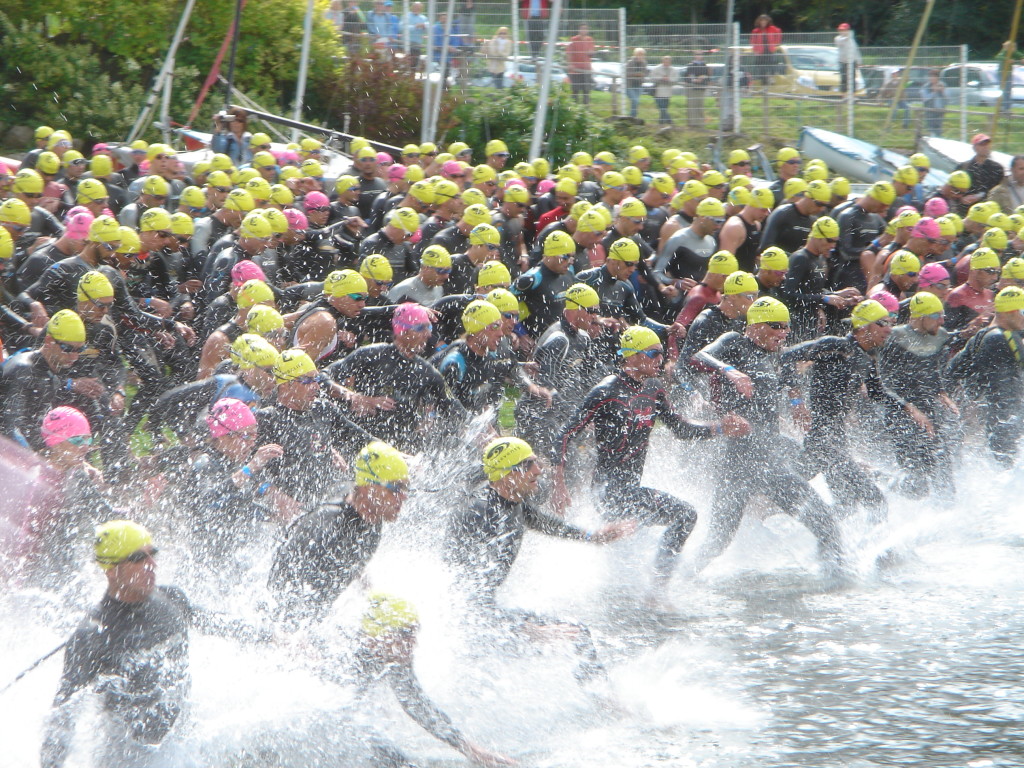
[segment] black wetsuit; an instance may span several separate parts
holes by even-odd
[[[206,429],[206,424],[199,421],[203,413],[219,399],[227,397],[236,398],[248,403],[260,400],[259,395],[245,385],[235,374],[215,374],[205,379],[184,383],[161,394],[157,399],[150,411],[150,416],[147,426],[156,435],[164,425],[171,428],[178,437],[192,436],[199,437]]]
[[[72,636],[65,650],[64,670],[42,748],[41,765],[45,768],[58,768],[63,765],[70,749],[74,731],[74,722],[67,705],[77,691],[97,682],[107,714],[122,724],[132,740],[141,745],[158,745],[175,725],[190,687],[188,648],[188,632],[192,619],[192,610],[183,592],[175,587],[157,587],[150,597],[141,603],[125,603],[106,595]]]
[[[739,528],[744,508],[750,500],[759,494],[769,497],[780,510],[796,517],[809,528],[818,540],[820,553],[835,565],[841,560],[841,546],[835,524],[830,511],[810,485],[791,469],[792,449],[779,433],[779,407],[783,389],[794,384],[793,370],[783,366],[780,353],[767,351],[739,333],[727,333],[697,353],[698,362],[718,372],[725,379],[725,367],[731,366],[750,377],[754,391],[751,398],[742,396],[730,382],[722,381],[720,411],[743,416],[752,427],[751,434],[739,437],[727,437],[712,508],[711,528],[704,556],[711,559],[724,551]]]
[[[450,274],[448,280],[444,283],[443,288],[446,296],[471,293],[476,289],[476,276],[479,269],[478,265],[474,264],[466,254],[453,254]]]
[[[406,240],[395,243],[387,237],[383,230],[365,238],[360,244],[358,257],[363,258],[374,253],[384,256],[389,262],[393,271],[393,280],[395,284],[417,273],[419,266],[418,260],[414,256],[410,245]]]
[[[497,404],[501,398],[506,383],[517,383],[528,384],[528,379],[515,358],[500,356],[496,353],[480,355],[472,351],[464,340],[458,340],[440,352],[434,362],[451,391],[467,410],[475,414]]]
[[[427,245],[440,245],[447,249],[450,254],[460,253],[464,253],[470,244],[468,234],[464,234],[459,227],[457,222],[453,222],[439,231]]]
[[[819,311],[825,307],[824,296],[826,292],[827,276],[827,264],[825,258],[813,255],[805,248],[801,248],[790,255],[789,268],[783,283],[779,289],[779,298],[790,310],[792,330],[790,338],[793,341],[803,341],[811,339],[819,335]]]
[[[346,501],[340,500],[324,504],[314,511],[301,516],[289,529],[287,539],[276,552],[269,579],[269,587],[276,597],[286,619],[321,618],[350,583],[360,575],[379,546],[382,530],[382,522],[368,522]]]
[[[556,273],[543,263],[518,276],[513,285],[513,291],[527,307],[529,314],[522,322],[533,338],[539,337],[561,314],[564,302],[564,293],[576,280],[571,271],[564,273]]]
[[[763,226],[760,247],[762,251],[766,248],[772,246],[778,246],[789,254],[803,247],[812,229],[814,218],[804,215],[796,208],[795,204],[789,203],[776,208],[768,217]]]
[[[23,443],[38,451],[44,448],[41,430],[43,417],[51,408],[71,402],[73,397],[67,372],[52,370],[39,349],[12,356],[0,369],[0,413],[2,417],[3,434],[14,441]]]
[[[860,264],[860,256],[883,231],[885,227],[885,220],[877,214],[870,213],[855,202],[842,205],[832,212],[832,216],[838,223],[840,232],[839,240],[831,259],[833,267],[830,271],[829,282],[833,289],[855,287],[863,293],[867,290],[866,278]]]
[[[697,514],[692,506],[667,493],[646,487],[641,484],[651,434],[657,420],[668,426],[679,439],[706,439],[715,433],[712,428],[683,419],[672,410],[660,381],[653,378],[640,382],[622,373],[607,377],[591,390],[573,417],[568,420],[561,431],[552,459],[562,465],[566,460],[572,443],[588,426],[593,425],[597,452],[597,463],[593,480],[598,489],[604,513],[615,518],[633,519],[643,525],[667,525],[655,562],[655,573],[662,578],[668,578],[677,557],[696,522]]]
[[[460,402],[450,394],[440,373],[420,356],[404,357],[393,343],[380,343],[358,348],[342,360],[330,366],[325,372],[339,383],[346,383],[352,378],[352,389],[361,394],[375,397],[388,396],[397,403],[394,411],[380,410],[365,416],[352,414],[352,421],[406,453],[418,453],[431,436],[434,440],[457,433],[468,415]],[[423,422],[429,415],[431,428],[428,435]]]
[[[866,352],[850,334],[844,337],[826,336],[793,346],[783,353],[783,363],[795,367],[797,362],[813,362],[810,375],[809,407],[812,421],[811,427],[804,441],[803,465],[806,477],[810,478],[819,472],[823,473],[835,501],[849,512],[858,504],[882,516],[888,506],[881,492],[851,455],[847,433],[847,424],[864,387],[870,399],[884,407],[888,421],[896,419],[903,405],[903,400],[885,388],[879,375],[877,353]]]

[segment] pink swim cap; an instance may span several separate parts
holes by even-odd
[[[329,206],[330,203],[328,198],[324,193],[317,191],[310,191],[305,197],[303,204],[306,209],[324,207]]]
[[[919,287],[928,287],[933,286],[940,282],[950,280],[950,275],[947,269],[943,265],[936,263],[930,263],[923,266],[919,271],[918,282]]]
[[[391,155],[385,152],[379,152],[376,157],[378,164],[383,165],[390,165],[394,163],[394,160]]]
[[[278,165],[300,165],[300,160],[298,154],[293,150],[285,150],[275,154],[275,158],[278,160]]]
[[[107,143],[97,143],[92,150],[92,155],[101,154],[110,154],[110,149]]]
[[[304,213],[294,208],[284,208],[283,213],[288,222],[290,230],[306,230],[308,227],[308,220]]]
[[[71,213],[65,218],[65,235],[70,238],[79,240],[83,240],[87,238],[90,226],[94,219],[93,215],[87,211],[81,211],[83,212]]]
[[[387,173],[388,179],[392,181],[404,179],[407,173],[407,166],[400,164],[393,164],[388,167]]]
[[[911,236],[929,239],[937,239],[942,235],[938,224],[933,218],[925,217],[918,221],[911,232]]]
[[[871,294],[869,298],[873,299],[883,306],[889,313],[894,314],[899,312],[899,301],[893,294],[885,290],[880,290]]]
[[[450,160],[443,163],[441,170],[443,175],[454,175],[463,173],[463,166],[458,161]]]
[[[45,416],[42,423],[41,432],[45,445],[51,447],[74,437],[83,436],[91,436],[91,429],[87,418],[81,411],[69,406],[60,406],[49,411]]]
[[[924,209],[925,216],[936,218],[945,215],[949,212],[949,206],[945,199],[939,197],[935,197],[925,202]]]
[[[428,310],[424,307],[418,304],[410,302],[406,302],[398,306],[394,312],[392,323],[394,333],[402,331],[409,330],[424,324],[431,325],[431,318]]]
[[[256,425],[256,419],[250,408],[240,400],[233,398],[223,398],[214,403],[206,417],[206,421],[212,437],[220,437]]]
[[[544,179],[538,183],[537,188],[537,192],[539,196],[546,193],[555,187],[555,181],[548,179]]]
[[[231,277],[232,285],[239,286],[250,280],[255,279],[266,281],[266,276],[260,266],[249,260],[241,260],[231,268]]]

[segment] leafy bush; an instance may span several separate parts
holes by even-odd
[[[512,162],[528,159],[540,89],[517,83],[506,89],[481,91],[456,108],[454,115],[455,125],[445,138],[446,141],[462,140],[473,148],[475,157],[482,158],[487,140],[500,137],[508,145]],[[604,145],[611,137],[611,128],[587,109],[573,101],[567,88],[559,88],[550,94],[546,129],[548,136],[546,155],[557,165],[566,162],[572,153],[581,149]]]

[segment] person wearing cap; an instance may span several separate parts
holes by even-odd
[[[840,79],[840,93],[847,94],[856,90],[856,81],[857,67],[861,65],[862,59],[860,51],[850,24],[843,22],[838,25],[834,43],[838,53],[838,63]]]
[[[432,207],[432,213],[421,226],[419,241],[413,245],[414,254],[418,257],[427,246],[431,244],[434,237],[461,216],[467,205],[463,198],[459,187],[452,180],[435,180],[433,184],[434,201]]]
[[[434,314],[434,340],[435,356],[463,333],[462,315],[465,309],[473,300],[480,299],[487,300],[490,293],[497,288],[508,290],[513,282],[507,268],[499,261],[486,261],[476,270],[474,279],[469,285],[464,293],[447,295],[430,307]],[[502,317],[503,325],[507,325],[509,318]],[[516,314],[520,310],[516,300]],[[439,360],[431,358],[436,365]]]
[[[707,439],[724,432],[738,436],[749,430],[743,417],[729,416],[716,424],[701,424],[682,418],[673,411],[659,377],[664,359],[663,343],[655,332],[643,326],[631,326],[621,333],[619,343],[620,369],[591,389],[578,409],[562,428],[551,455],[555,471],[553,503],[558,513],[564,513],[572,501],[565,483],[565,465],[571,445],[591,424],[594,429],[597,457],[593,478],[602,514],[612,519],[646,526],[667,525],[655,558],[653,592],[658,597],[664,591],[680,552],[696,522],[696,509],[669,494],[640,485],[651,435],[656,421],[668,426],[676,437],[683,440]]]
[[[42,152],[46,151],[48,142],[55,130],[49,126],[43,125],[37,127],[34,132],[34,147],[25,154],[20,164],[20,168],[34,169],[39,156]]]
[[[233,342],[246,331],[246,318],[251,308],[260,305],[276,307],[274,293],[267,283],[261,280],[253,279],[242,284],[235,297],[236,313],[232,319],[219,326],[208,336],[201,350],[197,372],[195,378],[199,380],[209,377],[220,362],[228,357],[229,351]]]
[[[648,317],[631,280],[640,262],[640,247],[634,239],[623,238],[610,245],[604,264],[579,273],[576,277],[577,281],[592,287],[600,297],[601,317],[610,318],[609,326],[620,331],[628,325],[640,325],[650,328],[660,335],[667,334],[667,327],[656,319]],[[598,347],[609,365],[614,362],[615,352],[614,344],[603,344]]]
[[[761,249],[771,246],[778,246],[788,253],[792,253],[803,247],[811,232],[812,227],[816,219],[825,213],[831,201],[831,192],[827,183],[822,181],[813,181],[808,184],[805,191],[797,194],[794,202],[784,204],[773,210],[766,220],[762,230]]]
[[[30,221],[26,224],[26,229],[16,233],[12,232],[20,240],[24,238],[22,245],[29,247],[40,237],[59,237],[63,232],[64,228],[57,217],[40,203],[45,193],[45,182],[41,174],[31,169],[22,169],[15,174],[11,189],[13,200],[22,202],[29,209]],[[12,203],[11,198],[6,203]]]
[[[426,248],[422,254],[418,273],[400,282],[389,291],[388,298],[392,303],[414,302],[424,306],[429,306],[444,296],[446,292],[444,286],[452,271],[452,257],[442,246],[433,245]]]
[[[385,523],[396,521],[409,492],[409,469],[401,453],[389,444],[371,439],[354,456],[354,482],[344,496],[338,496],[301,516],[289,529],[288,536],[275,553],[268,584],[278,603],[278,616],[288,628],[293,628],[301,621],[320,621],[343,591],[360,576],[379,546]]]
[[[45,726],[40,763],[45,768],[59,768],[65,764],[74,744],[77,706],[83,692],[100,694],[104,719],[103,764],[137,764],[154,753],[174,729],[182,713],[190,686],[188,636],[194,615],[185,593],[175,586],[156,586],[156,551],[151,534],[141,525],[127,520],[111,520],[96,527],[94,541],[95,560],[106,576],[106,591],[99,605],[92,610],[65,644],[63,674]]]
[[[959,408],[949,396],[944,371],[950,347],[957,337],[943,327],[944,307],[940,297],[923,289],[908,300],[908,323],[895,327],[879,354],[878,367],[884,386],[926,415],[933,425],[933,435],[915,425],[904,424],[905,429],[892,430],[891,435],[895,443],[894,457],[905,473],[901,481],[901,491],[912,497],[922,497],[930,491],[947,495],[954,491],[953,454],[956,448],[955,432],[960,415]]]
[[[148,210],[154,208],[162,208],[167,205],[170,193],[170,184],[159,175],[150,175],[140,179],[139,195],[136,201],[123,207],[118,216],[118,221],[123,225],[138,229],[142,215]]]
[[[358,173],[358,197],[355,204],[361,218],[365,221],[369,221],[372,217],[372,208],[373,202],[377,195],[387,189],[387,181],[378,174],[378,168],[375,150],[368,146],[362,148],[355,152],[355,166]]]
[[[493,169],[496,173],[500,173],[505,167],[508,161],[510,154],[507,144],[500,139],[492,139],[486,143],[484,152],[485,156],[485,164]]]
[[[471,414],[480,414],[489,407],[496,406],[503,395],[506,384],[513,384],[526,391],[531,397],[542,398],[550,402],[550,392],[539,387],[514,357],[496,354],[504,337],[502,312],[491,302],[474,298],[462,312],[463,337],[437,352],[431,360],[442,376],[451,392]]]
[[[759,287],[757,281],[752,274],[744,271],[736,271],[726,277],[722,287],[720,300],[716,303],[707,305],[693,320],[688,327],[685,340],[679,351],[680,365],[673,371],[685,389],[691,383],[698,368],[693,363],[694,355],[723,334],[731,331],[740,332],[744,331],[746,312],[751,303],[759,297]]]
[[[964,201],[973,184],[968,173],[961,171],[955,171],[949,175],[946,183],[936,189],[930,199],[940,198],[947,204],[949,211],[955,213],[959,216],[965,216],[970,206]]]
[[[387,218],[383,227],[377,232],[362,240],[359,247],[359,256],[364,257],[370,254],[381,254],[391,263],[395,280],[399,282],[416,272],[415,261],[409,239],[419,230],[421,222],[419,215],[411,208],[401,207],[393,210]]]
[[[830,214],[839,225],[839,240],[833,253],[829,281],[832,286],[841,288],[854,287],[863,293],[868,288],[866,275],[875,259],[875,253],[865,254],[871,244],[885,229],[886,221],[883,217],[895,200],[895,189],[886,182],[876,182],[859,198],[837,206]]]
[[[979,133],[973,136],[971,140],[974,157],[957,165],[955,169],[965,171],[970,177],[972,184],[967,194],[963,199],[964,205],[970,205],[987,198],[991,190],[1004,180],[1005,170],[1002,165],[991,158],[992,146],[992,140],[987,134]]]
[[[248,113],[244,110],[234,107],[214,115],[214,133],[211,139],[210,148],[213,152],[223,154],[229,157],[236,167],[240,167],[251,162],[253,153],[252,144],[252,133],[247,130],[248,122]]]
[[[681,306],[682,295],[694,286],[707,269],[708,259],[718,250],[717,235],[725,221],[725,208],[718,199],[706,198],[695,207],[692,222],[668,237],[658,255],[651,273],[661,285],[660,291],[670,306]]]
[[[527,238],[527,245],[532,248],[536,246],[536,235],[551,224],[562,219],[568,215],[576,202],[579,191],[579,184],[571,178],[561,178],[554,182],[550,190],[539,195],[528,211],[525,233]]]
[[[780,206],[785,198],[784,193],[784,187],[787,180],[799,177],[802,167],[802,160],[797,149],[790,147],[783,147],[777,151],[775,168],[777,177],[769,186],[775,198],[775,207]]]
[[[79,207],[79,210],[69,214],[64,221],[65,227],[64,232],[56,239],[37,248],[14,269],[8,281],[9,290],[15,294],[27,288],[37,281],[41,274],[56,262],[76,256],[86,245],[89,228],[94,218],[92,214]]]
[[[703,182],[697,179],[691,179],[684,182],[679,192],[671,199],[669,207],[673,215],[670,215],[659,233],[658,246],[658,253],[663,251],[669,238],[678,231],[690,225],[696,216],[696,209],[708,196],[708,188]]]
[[[301,349],[323,365],[345,356],[356,345],[357,336],[354,330],[355,319],[364,311],[368,292],[366,280],[361,274],[352,269],[333,271],[324,280],[321,297],[301,309],[293,324],[292,338],[294,346]]]
[[[1024,204],[1024,155],[1015,155],[1011,161],[1008,175],[1003,179],[990,191],[988,198],[998,204],[1003,211],[1012,211]]]
[[[52,408],[70,402],[75,393],[80,390],[86,395],[85,387],[69,376],[69,371],[80,355],[86,343],[86,330],[82,319],[70,309],[55,313],[47,323],[42,343],[37,349],[19,352],[8,359],[0,369],[0,422],[4,436],[34,450],[41,450],[45,445],[40,429],[40,416]]]
[[[972,253],[969,260],[970,270],[966,281],[951,291],[945,299],[946,309],[945,327],[950,330],[958,330],[969,326],[972,321],[983,323],[992,316],[994,295],[992,288],[1000,279],[1001,266],[998,254],[990,248],[982,247]]]
[[[695,287],[688,292],[682,307],[675,316],[671,333],[682,336],[696,317],[709,305],[721,302],[723,289],[728,276],[739,270],[735,256],[727,251],[721,250],[713,254],[706,262],[706,270]]]
[[[435,449],[445,441],[455,439],[468,417],[462,405],[449,391],[440,373],[421,356],[426,349],[433,330],[430,310],[411,302],[398,305],[392,318],[393,342],[362,346],[325,370],[325,375],[361,397],[359,409],[353,411],[352,420],[371,433],[379,436],[405,453],[419,453],[428,445]]]
[[[889,269],[888,274],[881,284],[872,287],[870,293],[875,293],[878,289],[886,291],[892,295],[900,302],[916,292],[921,263],[917,256],[906,250],[895,251],[889,263]]]
[[[497,259],[500,246],[500,234],[490,223],[482,223],[471,229],[469,235],[469,244],[464,253],[454,255],[451,259],[451,273],[448,279],[443,285],[444,295],[464,294],[471,293],[474,286],[477,271],[485,263]],[[428,246],[432,248],[443,248],[443,246]]]
[[[647,214],[640,235],[644,242],[651,248],[653,252],[657,252],[660,233],[669,216],[668,205],[676,191],[675,183],[669,175],[661,173],[657,173],[650,176],[650,181],[638,200],[646,206]]]
[[[846,517],[858,508],[866,510],[878,522],[883,521],[887,513],[887,503],[882,493],[852,456],[846,427],[863,393],[883,409],[887,423],[895,423],[902,413],[909,415],[921,429],[933,429],[930,420],[913,404],[900,397],[884,385],[879,372],[878,355],[892,331],[892,320],[888,311],[875,300],[867,299],[857,304],[851,314],[852,331],[843,337],[824,336],[789,347],[783,354],[783,363],[792,366],[802,363],[812,363],[807,398],[809,402],[810,427],[805,438],[801,466],[805,477],[823,474],[840,515]],[[802,401],[804,396],[794,388],[790,393],[791,402]]]
[[[749,200],[736,215],[729,217],[721,227],[718,237],[719,248],[735,253],[740,270],[752,272],[755,267],[756,256],[760,249],[761,232],[764,222],[774,206],[774,197],[770,189],[764,187],[751,190]]]
[[[430,241],[428,245],[440,245],[451,253],[456,254],[464,253],[470,245],[469,235],[472,229],[483,223],[491,224],[491,213],[484,204],[472,204],[465,208],[460,218],[439,231]]]
[[[430,214],[435,198],[433,183],[427,180],[422,180],[405,186],[405,190],[396,194],[381,193],[375,198],[371,211],[371,219],[368,223],[367,233],[378,231],[392,211],[401,207],[410,208],[424,218]]]
[[[791,469],[791,447],[780,435],[780,391],[796,395],[794,370],[782,364],[782,349],[789,331],[790,313],[783,303],[770,297],[761,297],[748,307],[746,328],[743,333],[728,332],[696,354],[697,362],[717,373],[721,381],[719,412],[742,416],[752,428],[748,435],[726,438],[710,513],[710,532],[698,559],[697,570],[701,570],[728,547],[740,525],[744,510],[755,496],[760,494],[769,498],[778,510],[792,516],[804,524],[818,541],[818,552],[828,575],[842,573],[843,559],[841,539],[831,511],[809,484]],[[789,404],[799,412],[803,404],[797,397]]]
[[[528,529],[557,538],[601,544],[615,541],[631,534],[636,526],[626,520],[608,523],[594,530],[585,530],[541,511],[528,500],[538,489],[543,472],[539,459],[528,442],[516,437],[501,437],[489,442],[483,450],[482,463],[488,484],[466,508],[455,513],[449,520],[443,554],[455,573],[456,583],[466,594],[471,606],[506,625],[518,634],[534,638],[551,635],[552,639],[567,638],[572,642],[579,657],[574,673],[580,683],[604,674],[589,631],[585,626],[533,613],[525,610],[499,607],[496,594],[507,579],[518,556]]]
[[[834,219],[824,216],[815,221],[805,245],[790,255],[788,272],[778,295],[793,314],[793,336],[796,341],[804,341],[819,335],[825,330],[827,322],[834,324],[841,312],[854,306],[861,298],[860,291],[854,287],[846,287],[836,290],[830,289],[826,279],[828,259],[838,241],[839,229]]]
[[[501,261],[508,267],[514,278],[523,272],[529,265],[527,257],[524,233],[525,221],[524,215],[528,210],[530,202],[530,193],[525,186],[517,184],[506,187],[501,203],[491,214],[491,223],[498,231],[501,239],[499,253]]]
[[[513,272],[513,291],[527,307],[529,315],[523,323],[532,337],[537,338],[558,318],[562,311],[561,297],[565,291],[576,279],[571,269],[577,255],[577,246],[572,237],[565,232],[555,231],[550,234],[542,245],[543,256],[540,263],[516,278]]]
[[[1024,351],[1024,290],[1013,285],[1002,289],[993,301],[992,324],[976,334],[950,362],[945,371],[946,379],[956,383],[965,401],[980,407],[988,447],[994,459],[1006,469],[1014,465],[1020,437],[1024,427],[1020,412],[1024,404]]]
[[[255,259],[273,246],[273,230],[269,221],[257,210],[253,210],[243,218],[238,228],[236,237],[222,239],[212,247],[206,257],[202,274],[203,288],[196,296],[199,306],[205,308],[217,297],[223,294],[229,287],[232,268],[241,261]]]

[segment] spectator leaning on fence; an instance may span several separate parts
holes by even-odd
[[[659,111],[659,125],[670,125],[672,121],[668,109],[674,86],[678,79],[678,75],[672,64],[671,56],[663,56],[660,64],[651,69],[651,77],[654,83],[654,98]]]
[[[644,79],[647,75],[646,50],[642,48],[635,48],[632,57],[626,62],[625,77],[625,84],[626,94],[630,104],[630,117],[637,118],[638,114],[639,100],[642,92]]]
[[[782,32],[780,28],[774,25],[771,17],[765,13],[756,18],[754,29],[751,33],[751,46],[754,57],[754,77],[759,79],[762,83],[767,85],[770,81],[771,77],[777,70],[778,56],[777,51],[782,39]]]
[[[936,69],[930,69],[928,75],[928,79],[921,89],[921,97],[924,110],[925,126],[929,135],[941,137],[946,103],[945,87],[940,78],[940,71]]]
[[[861,63],[861,55],[852,30],[850,24],[844,22],[838,25],[838,33],[835,38],[835,45],[838,50],[838,56],[841,84],[840,90],[844,93],[848,93],[849,87],[848,79],[852,74],[854,85],[856,81],[856,69]]]
[[[590,104],[590,92],[592,85],[592,64],[591,57],[595,50],[595,41],[589,34],[588,24],[584,23],[579,26],[578,34],[572,37],[566,48],[566,57],[568,72],[574,99],[586,105]]]
[[[485,57],[488,71],[492,77],[496,88],[504,88],[504,75],[507,63],[512,51],[512,43],[509,37],[509,31],[507,27],[500,27],[496,32],[495,36],[484,43],[482,52]]]

